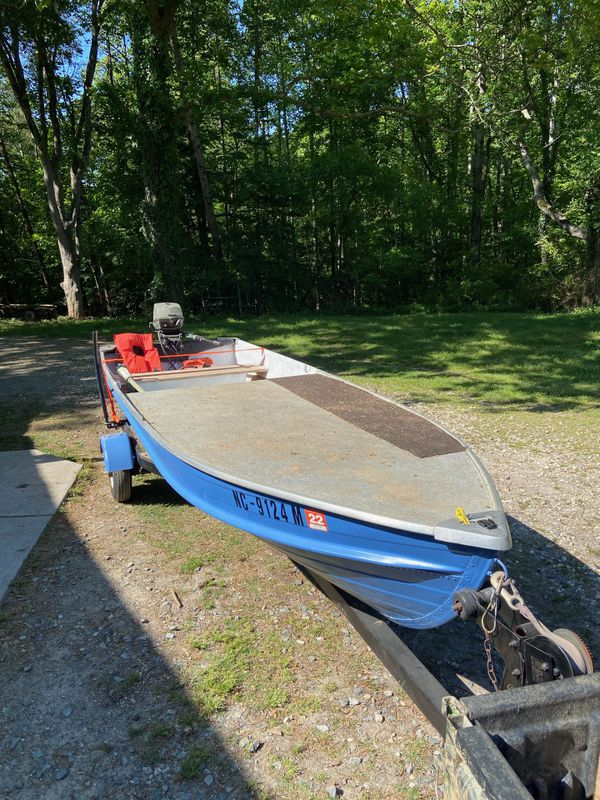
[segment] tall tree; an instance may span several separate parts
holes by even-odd
[[[139,111],[138,138],[145,186],[144,219],[144,234],[151,248],[154,273],[151,290],[154,299],[168,297],[179,301],[182,295],[183,202],[180,161],[178,151],[178,134],[171,91],[171,81],[173,73],[173,58],[171,40],[178,0],[147,0],[129,4],[129,21],[133,60],[133,78]]]
[[[62,286],[70,318],[81,318],[85,312],[81,276],[82,233],[81,210],[84,177],[89,161],[92,142],[92,89],[97,62],[103,0],[91,0],[88,6],[74,6],[63,0],[41,6],[31,0],[19,3],[9,2],[0,13],[0,59],[15,98],[20,108],[40,160],[50,216],[54,227],[63,271]],[[81,86],[75,85],[80,40],[90,37]]]

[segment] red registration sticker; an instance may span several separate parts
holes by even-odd
[[[308,509],[304,509],[305,517],[309,528],[322,531],[327,532],[328,528],[326,518],[324,514]]]

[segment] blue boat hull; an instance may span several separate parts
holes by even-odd
[[[310,515],[319,515],[319,508],[308,509],[273,496],[257,493],[207,474],[184,461],[156,440],[141,420],[127,413],[126,402],[121,404],[140,443],[166,481],[187,501],[212,516],[261,538],[300,564],[374,608],[393,621],[405,627],[425,629],[439,626],[455,618],[452,606],[454,592],[465,587],[480,589],[492,569],[497,552],[444,543],[427,536],[379,526],[328,512],[326,516],[326,531],[309,527]]]

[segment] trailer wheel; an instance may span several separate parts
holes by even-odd
[[[113,498],[118,502],[122,503],[127,502],[131,499],[132,489],[132,474],[130,470],[119,470],[109,474],[110,485]]]

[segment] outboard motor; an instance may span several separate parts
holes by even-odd
[[[212,340],[196,334],[185,333],[183,329],[184,323],[184,316],[180,304],[173,302],[154,303],[153,312],[153,318],[150,327],[157,335],[159,349],[169,362],[171,369],[180,369],[186,366],[199,366],[199,362],[189,363],[185,360],[189,354],[199,350],[203,351],[221,346],[223,340]]]
[[[181,307],[178,303],[170,302],[162,302],[160,303],[155,303],[153,309],[153,318],[150,326],[157,334],[159,343],[165,355],[169,353],[177,354],[183,352],[183,331],[184,317]]]

